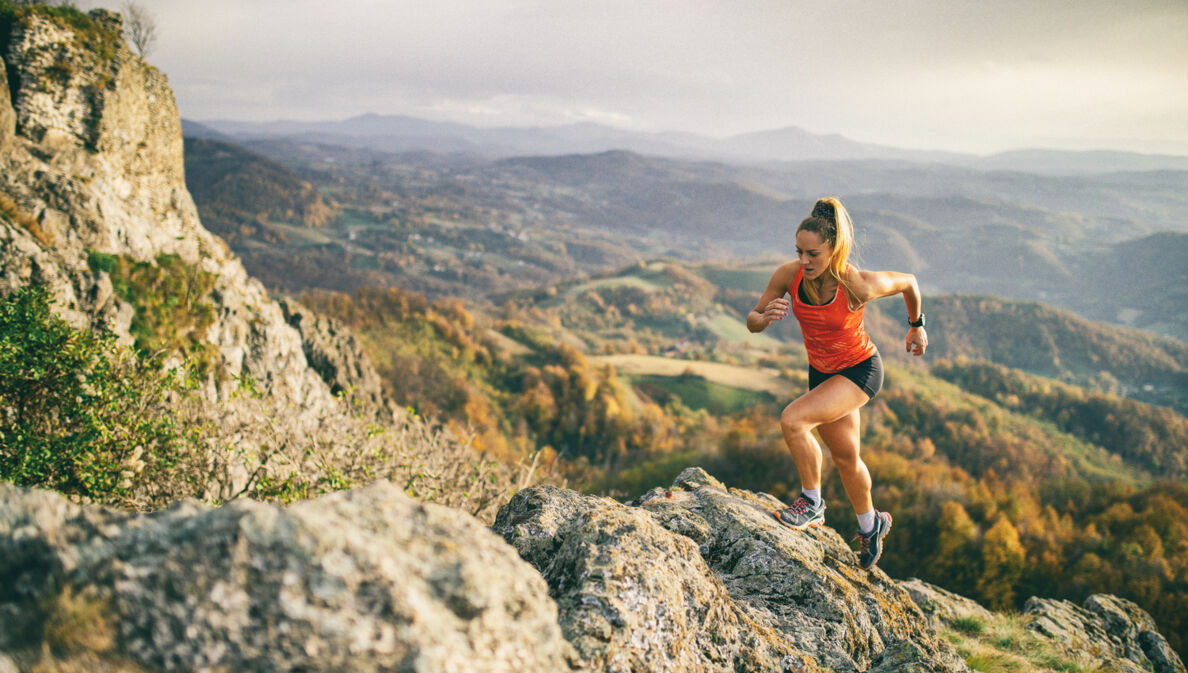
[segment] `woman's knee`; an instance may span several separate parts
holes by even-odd
[[[795,407],[795,405],[790,405],[782,411],[780,418],[780,427],[786,433],[798,434],[811,432],[817,424],[811,422],[802,415]]]

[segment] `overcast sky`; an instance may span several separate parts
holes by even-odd
[[[1188,155],[1188,0],[492,0],[138,0],[157,20],[160,41],[148,60],[168,74],[184,117],[195,120],[340,119],[365,113],[399,114],[480,125],[547,125],[587,121],[646,131],[680,130],[718,136],[791,126],[894,146],[985,153],[1025,147],[1100,148]],[[116,2],[79,2],[80,7],[120,5]]]

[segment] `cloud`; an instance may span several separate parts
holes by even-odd
[[[984,151],[1019,146],[1075,128],[1083,129],[1086,147],[1107,136],[1188,142],[1188,101],[1188,4],[1180,0],[1150,0],[1134,3],[1093,0],[1054,3],[905,0],[820,2],[816,0],[457,0],[413,1],[208,0],[142,0],[158,17],[162,40],[153,60],[171,77],[184,115],[196,118],[330,118],[365,113],[440,115],[453,121],[528,125],[590,120],[656,130],[684,130],[721,135],[792,125],[882,143]]]

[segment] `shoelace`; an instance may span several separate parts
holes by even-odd
[[[852,539],[860,541],[860,552],[866,552],[869,546],[870,542],[870,538],[859,533]]]
[[[800,496],[789,509],[791,513],[796,515],[804,513],[810,505],[810,503],[806,497]]]

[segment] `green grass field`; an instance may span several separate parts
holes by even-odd
[[[591,357],[591,362],[612,364],[618,373],[629,378],[649,376],[664,377],[679,377],[686,372],[702,378],[708,382],[735,389],[755,393],[765,393],[779,399],[790,399],[804,391],[805,379],[790,380],[781,376],[777,370],[767,367],[734,365],[721,363],[687,360],[647,355],[621,354]]]
[[[567,298],[572,298],[580,295],[590,290],[615,287],[636,287],[651,292],[661,290],[661,286],[649,280],[633,275],[593,280],[579,284],[567,289],[562,295]]]
[[[761,333],[755,334],[750,332],[742,320],[734,316],[720,313],[711,316],[705,326],[723,340],[746,343],[757,348],[767,348],[781,345],[780,341],[766,334]]]
[[[684,405],[692,409],[705,410],[715,415],[731,414],[758,405],[765,405],[774,402],[777,398],[769,392],[747,390],[716,383],[695,375],[662,376],[653,375],[634,376],[627,379],[641,392],[659,403],[670,396],[678,397]]]
[[[777,261],[772,263],[755,267],[739,268],[716,266],[709,266],[693,267],[692,269],[717,286],[729,289],[753,292],[758,296],[766,286],[772,274],[778,266]]]

